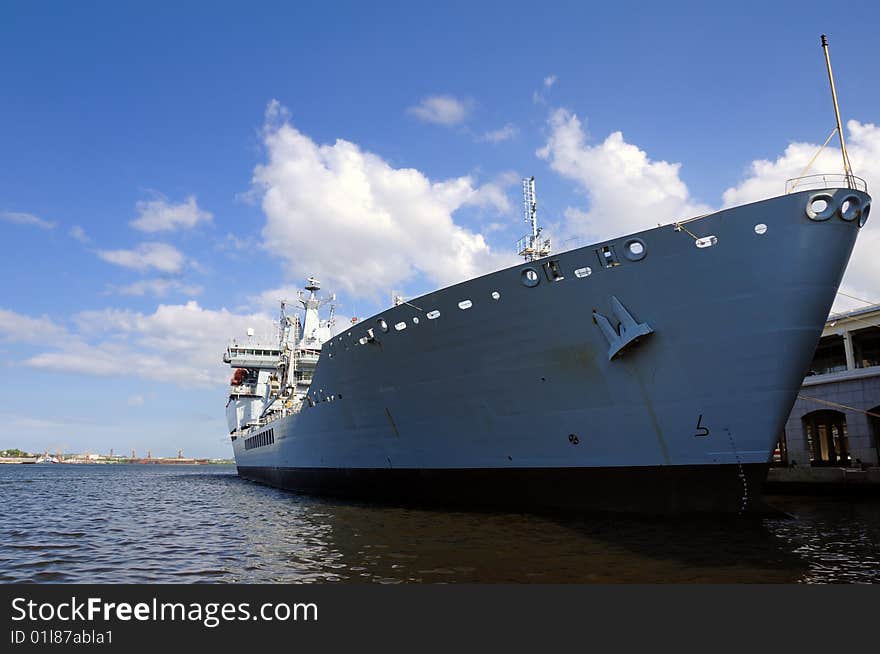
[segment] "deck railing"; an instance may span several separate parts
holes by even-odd
[[[867,184],[865,180],[859,177],[853,175],[837,174],[817,174],[789,179],[786,182],[785,192],[787,194],[799,191],[814,189],[837,188],[852,188],[860,191],[867,192]]]

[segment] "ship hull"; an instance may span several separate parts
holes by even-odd
[[[407,505],[536,511],[622,512],[656,514],[689,513],[749,513],[762,511],[761,495],[768,464],[640,467],[415,469],[361,468],[261,468],[239,467],[237,472],[245,479],[295,492],[354,500]]]
[[[310,405],[255,431],[273,430],[257,447],[246,433],[232,441],[241,476],[296,491],[369,499],[535,508],[664,512],[753,510],[758,506],[766,466],[799,389],[849,259],[860,226],[835,215],[824,221],[811,220],[806,210],[815,193],[806,191],[726,210],[684,224],[664,226],[515,266],[431,293],[371,317],[325,343],[311,386]],[[832,208],[853,191],[831,188]],[[634,256],[628,245],[637,240],[644,248]]]

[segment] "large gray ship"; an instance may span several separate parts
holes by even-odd
[[[301,492],[395,502],[539,509],[560,509],[650,512],[746,512],[762,509],[761,493],[771,456],[812,357],[859,232],[868,219],[871,202],[865,182],[853,175],[846,150],[825,35],[822,39],[845,175],[801,177],[787,182],[785,195],[674,223],[554,255],[537,227],[534,178],[523,180],[525,215],[532,229],[518,246],[526,262],[405,301],[335,334],[332,320],[320,320],[319,283],[312,277],[299,300],[305,319],[288,316],[283,302],[277,343],[264,344],[249,339],[230,345],[223,360],[235,368],[226,412],[238,471],[243,478]]]
[[[318,280],[311,279],[300,301],[305,319],[283,313],[278,342],[260,345],[251,337],[229,346],[223,360],[235,368],[227,412],[238,473],[245,478],[290,490],[370,500],[539,509],[744,512],[758,509],[770,456],[799,389],[871,201],[863,181],[846,174],[838,187],[825,176],[819,186],[552,255],[536,229],[524,243],[524,263],[404,301],[331,336],[332,321],[321,321]]]

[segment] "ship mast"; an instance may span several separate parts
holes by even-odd
[[[842,129],[840,114],[836,91],[831,64],[827,38],[825,34],[821,34],[821,39],[831,91],[836,121],[836,128],[839,138],[844,167],[846,181],[848,188],[855,189],[855,182],[846,147],[844,133]]]
[[[550,238],[542,242],[540,237],[543,228],[537,226],[537,206],[535,190],[535,176],[522,179],[523,203],[523,213],[525,222],[530,225],[531,231],[517,242],[518,255],[524,257],[527,262],[550,255]]]

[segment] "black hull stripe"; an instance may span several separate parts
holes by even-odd
[[[418,469],[306,468],[238,467],[239,475],[245,479],[300,493],[388,503],[524,510],[606,511],[661,514],[676,513],[737,513],[763,510],[761,495],[768,468],[768,464],[748,464],[741,467],[734,465],[566,468]]]

